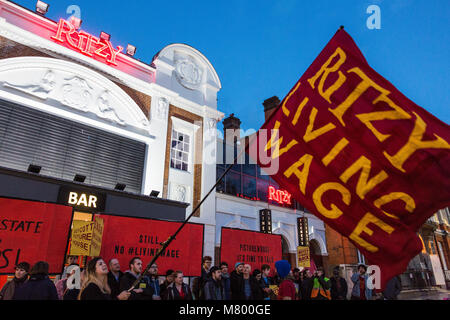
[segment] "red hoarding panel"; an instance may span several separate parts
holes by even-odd
[[[275,267],[275,262],[282,259],[282,248],[281,235],[276,235],[244,230],[228,228],[223,227],[221,231],[221,261],[229,263],[230,272],[233,270],[236,263],[241,262],[251,265],[252,270],[260,269],[263,264],[269,264],[274,271]]]
[[[104,229],[102,243],[101,255],[104,260],[108,262],[111,258],[117,258],[123,271],[128,270],[128,264],[131,259],[136,256],[141,257],[144,267],[151,261],[160,247],[160,243],[166,241],[179,227],[182,223],[146,219],[103,215],[97,215],[104,220]],[[200,224],[187,224],[177,236],[177,238],[171,243],[166,251],[158,258],[157,262],[159,274],[164,274],[169,269],[183,271],[185,276],[201,276],[201,263],[203,251],[203,240],[204,226]]]
[[[25,261],[32,265],[39,261],[45,261],[49,263],[49,272],[52,274],[57,274],[62,272],[71,224],[73,208],[61,205],[29,201],[0,198],[0,273],[14,273],[14,268],[16,263]]]
[[[393,276],[404,272],[410,260],[421,251],[421,243],[416,233],[420,226],[439,209],[450,205],[450,127],[407,98],[390,83],[370,67],[354,41],[344,30],[339,30],[258,133],[259,141],[251,144],[249,152],[255,157],[255,147],[259,148],[258,163],[276,182],[304,206],[334,229],[351,240],[374,265],[378,265],[381,270],[381,287]]]

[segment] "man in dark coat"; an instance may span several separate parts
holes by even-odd
[[[396,276],[387,282],[385,290],[383,292],[383,298],[386,300],[397,300],[398,295],[399,295],[402,290],[402,286],[401,281],[399,276]]]
[[[40,261],[36,263],[33,267],[30,273],[30,279],[22,286],[16,289],[13,300],[58,300],[57,290],[54,283],[50,280],[48,276],[49,266],[47,262]]]
[[[129,290],[137,279],[142,271],[142,260],[138,257],[134,257],[129,264],[130,270],[124,273],[121,279],[120,284],[119,290],[120,292]],[[131,292],[129,300],[152,300],[153,293],[153,289],[147,281],[148,277],[144,277],[134,288]]]
[[[303,270],[304,274],[303,280],[301,284],[300,291],[301,294],[300,297],[303,300],[311,300],[311,295],[313,287],[313,283],[314,284],[311,272],[308,268],[305,268],[305,270]]]
[[[221,270],[218,266],[213,266],[210,270],[210,275],[211,275],[208,279],[204,287],[204,294],[205,300],[226,300],[225,288],[224,287],[222,280],[221,274]]]
[[[222,274],[221,272],[221,274],[223,285],[225,289],[225,295],[226,299],[224,300],[230,300],[231,298],[231,286],[230,275],[228,272],[228,263],[225,262],[221,262],[220,266]]]
[[[335,267],[333,270],[333,276],[330,280],[331,284],[331,299],[334,300],[347,300],[348,285],[347,284],[346,280],[340,276],[340,271],[339,267]]]
[[[120,288],[120,281],[123,275],[123,272],[121,272],[120,267],[119,261],[114,258],[109,261],[109,271],[107,276],[108,282],[108,284],[111,290],[111,296],[112,298],[116,297],[121,293]]]
[[[242,290],[243,286],[243,277],[242,272],[243,274],[244,263],[240,262],[239,262],[235,264],[235,270],[232,271],[230,275],[231,300],[242,300],[243,294]]]
[[[193,288],[193,292],[197,300],[204,300],[204,286],[209,279],[209,271],[211,267],[212,261],[212,257],[208,256],[204,256],[202,260],[201,276],[200,277],[195,279],[194,282]]]

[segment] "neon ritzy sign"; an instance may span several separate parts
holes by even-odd
[[[277,190],[275,187],[271,186],[269,186],[269,200],[277,201],[280,204],[284,204],[291,205],[291,195],[289,192],[281,190]]]
[[[87,56],[98,58],[102,61],[106,61],[108,64],[117,65],[116,60],[117,55],[123,50],[124,47],[118,46],[116,51],[113,47],[110,41],[100,39],[83,31],[78,32],[74,26],[69,22],[63,19],[60,19],[57,28],[56,35],[50,38],[54,40],[66,44],[71,48]]]

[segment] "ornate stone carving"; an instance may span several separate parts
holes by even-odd
[[[116,111],[110,104],[110,94],[108,90],[104,90],[97,99],[97,106],[99,111],[100,112],[96,114],[101,118],[107,119],[113,122],[115,122],[121,125],[125,125],[125,121],[120,118]]]
[[[71,77],[73,78],[64,79],[66,84],[62,88],[62,99],[61,103],[72,108],[80,110],[85,112],[89,111],[89,106],[92,99],[92,95],[91,93],[93,89],[88,83],[87,81],[77,76]]]
[[[193,90],[198,89],[201,83],[202,83],[203,71],[198,65],[194,58],[190,56],[184,55],[175,55],[175,75],[179,83],[183,86],[189,89]]]
[[[156,108],[156,112],[154,114],[156,118],[162,120],[166,120],[168,115],[169,106],[169,102],[166,98],[162,97],[161,96],[158,100]]]
[[[185,186],[179,185],[178,185],[176,189],[176,197],[177,201],[184,202],[186,202],[186,195],[187,191]]]
[[[56,85],[54,72],[51,69],[45,72],[43,77],[38,84],[23,84],[25,85],[16,84],[5,81],[3,84],[5,87],[9,87],[26,93],[44,100],[46,100],[51,92],[55,89]]]
[[[218,121],[216,119],[212,118],[208,118],[207,124],[208,122],[208,128],[212,130],[216,128],[216,125]]]

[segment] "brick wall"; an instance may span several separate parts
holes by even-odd
[[[327,225],[326,224],[325,228],[327,243],[328,256],[326,265],[325,267],[328,275],[332,275],[332,269],[336,266],[342,264],[358,264],[357,248],[351,243],[347,237],[344,237],[334,230]]]

